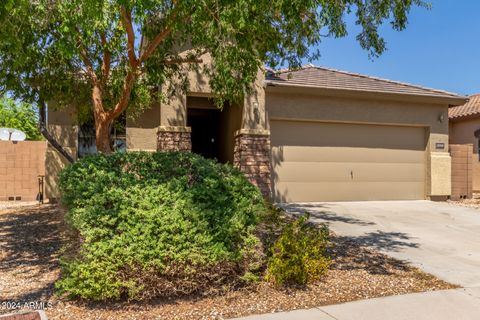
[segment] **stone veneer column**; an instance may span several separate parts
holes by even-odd
[[[163,126],[159,126],[157,133],[157,151],[191,151],[191,127],[185,127]]]
[[[270,144],[270,132],[267,130],[253,130],[243,129],[235,132],[234,161],[234,166],[244,173],[251,182],[258,187],[264,196],[269,199],[271,198],[271,177]]]

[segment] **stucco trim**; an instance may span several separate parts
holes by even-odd
[[[321,119],[311,119],[292,117],[270,117],[270,121],[292,121],[310,123],[310,122],[321,123],[331,123],[354,124],[377,125],[399,126],[400,127],[428,127],[428,124],[419,122],[420,123],[396,122],[392,122],[370,121],[346,121],[348,120],[343,121],[334,119],[335,120]]]
[[[261,129],[241,129],[236,131],[235,131],[234,135],[237,136],[245,134],[246,135],[266,136],[270,136],[270,132],[269,130]]]
[[[181,126],[159,126],[157,130],[157,132],[185,132],[190,133],[191,131],[191,127]]]

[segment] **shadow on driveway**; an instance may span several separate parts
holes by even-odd
[[[357,236],[345,236],[339,237],[357,247],[362,247],[382,251],[398,252],[405,248],[418,248],[419,244],[413,241],[411,236],[406,233],[400,232],[388,232],[378,230]],[[328,225],[333,229],[331,225],[338,222],[350,225],[352,229],[375,226],[376,223],[359,219],[348,215],[342,215],[330,210],[327,205],[319,204],[284,204],[280,206],[290,214],[294,215],[298,215],[309,212],[311,221],[315,223],[324,223]]]
[[[398,232],[384,232],[379,230],[375,232],[371,232],[361,236],[351,236],[347,237],[353,242],[358,245],[363,247],[367,247],[383,251],[392,251],[397,252],[404,248],[418,248],[419,244],[411,241],[412,237],[408,236],[406,233]]]
[[[286,211],[291,214],[297,215],[302,214],[307,212],[310,213],[310,219],[314,222],[323,222],[328,224],[328,222],[340,222],[362,226],[376,225],[375,223],[366,221],[351,217],[338,215],[334,212],[326,210],[326,206],[319,204],[284,204],[280,206]]]

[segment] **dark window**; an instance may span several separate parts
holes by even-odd
[[[78,139],[78,158],[97,153],[96,145],[95,128],[93,121],[86,123],[79,126]],[[122,152],[126,152],[126,118],[123,114],[115,120],[112,126],[110,138],[111,142],[111,146],[114,151]]]

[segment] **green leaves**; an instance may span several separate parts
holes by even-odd
[[[279,66],[298,67],[303,61],[317,58],[322,37],[344,37],[347,33],[345,15],[353,14],[362,31],[356,36],[359,43],[372,56],[379,56],[386,48],[386,43],[379,33],[379,27],[388,21],[395,30],[403,30],[407,24],[407,15],[413,6],[429,7],[423,0],[247,0],[137,0],[54,0],[7,0],[0,7],[0,63],[0,91],[7,92],[24,101],[34,103],[42,96],[44,101],[58,101],[60,105],[74,105],[92,110],[91,91],[98,79],[102,89],[102,108],[106,111],[112,110],[126,93],[130,115],[135,115],[161,97],[183,94],[189,90],[188,72],[199,68],[195,63],[171,63],[183,59],[188,51],[190,61],[195,61],[207,52],[211,58],[202,70],[220,106],[224,100],[239,102],[249,91],[260,67],[265,64],[273,68]],[[128,56],[129,49],[134,53],[142,65],[133,68]],[[125,86],[130,87],[128,72],[135,69],[133,91],[124,90]],[[133,30],[129,48],[126,25]],[[125,24],[124,12],[129,13],[132,24]],[[144,56],[153,43],[152,55]],[[157,87],[170,89],[159,94]]]
[[[267,280],[279,285],[305,284],[317,281],[327,272],[330,264],[330,259],[326,254],[326,250],[329,244],[329,231],[327,226],[323,225],[318,228],[308,222],[309,215],[307,214],[286,225],[281,235],[272,248],[272,254],[268,261],[267,274]]]
[[[42,140],[42,136],[39,130],[38,122],[38,118],[36,111],[32,105],[24,103],[18,103],[11,99],[3,96],[0,100],[0,127],[5,127],[18,129],[26,133],[27,140]]]
[[[190,293],[205,286],[203,278],[207,269],[209,280],[223,282],[221,274],[213,271],[216,266],[224,266],[222,272],[230,272],[229,281],[238,278],[245,272],[245,259],[251,259],[256,253],[252,248],[258,241],[254,234],[259,214],[266,210],[260,192],[237,170],[190,153],[159,153],[131,152],[85,157],[62,171],[60,182],[64,203],[68,208],[67,221],[82,239],[79,251],[63,260],[63,277],[57,284],[58,288],[72,295],[97,300],[120,297],[123,292],[136,299],[157,294],[161,281],[170,280],[174,289],[163,294],[172,294],[172,290],[181,293]],[[188,273],[188,289],[182,289],[184,273]],[[151,280],[149,276],[158,277],[158,282]]]

